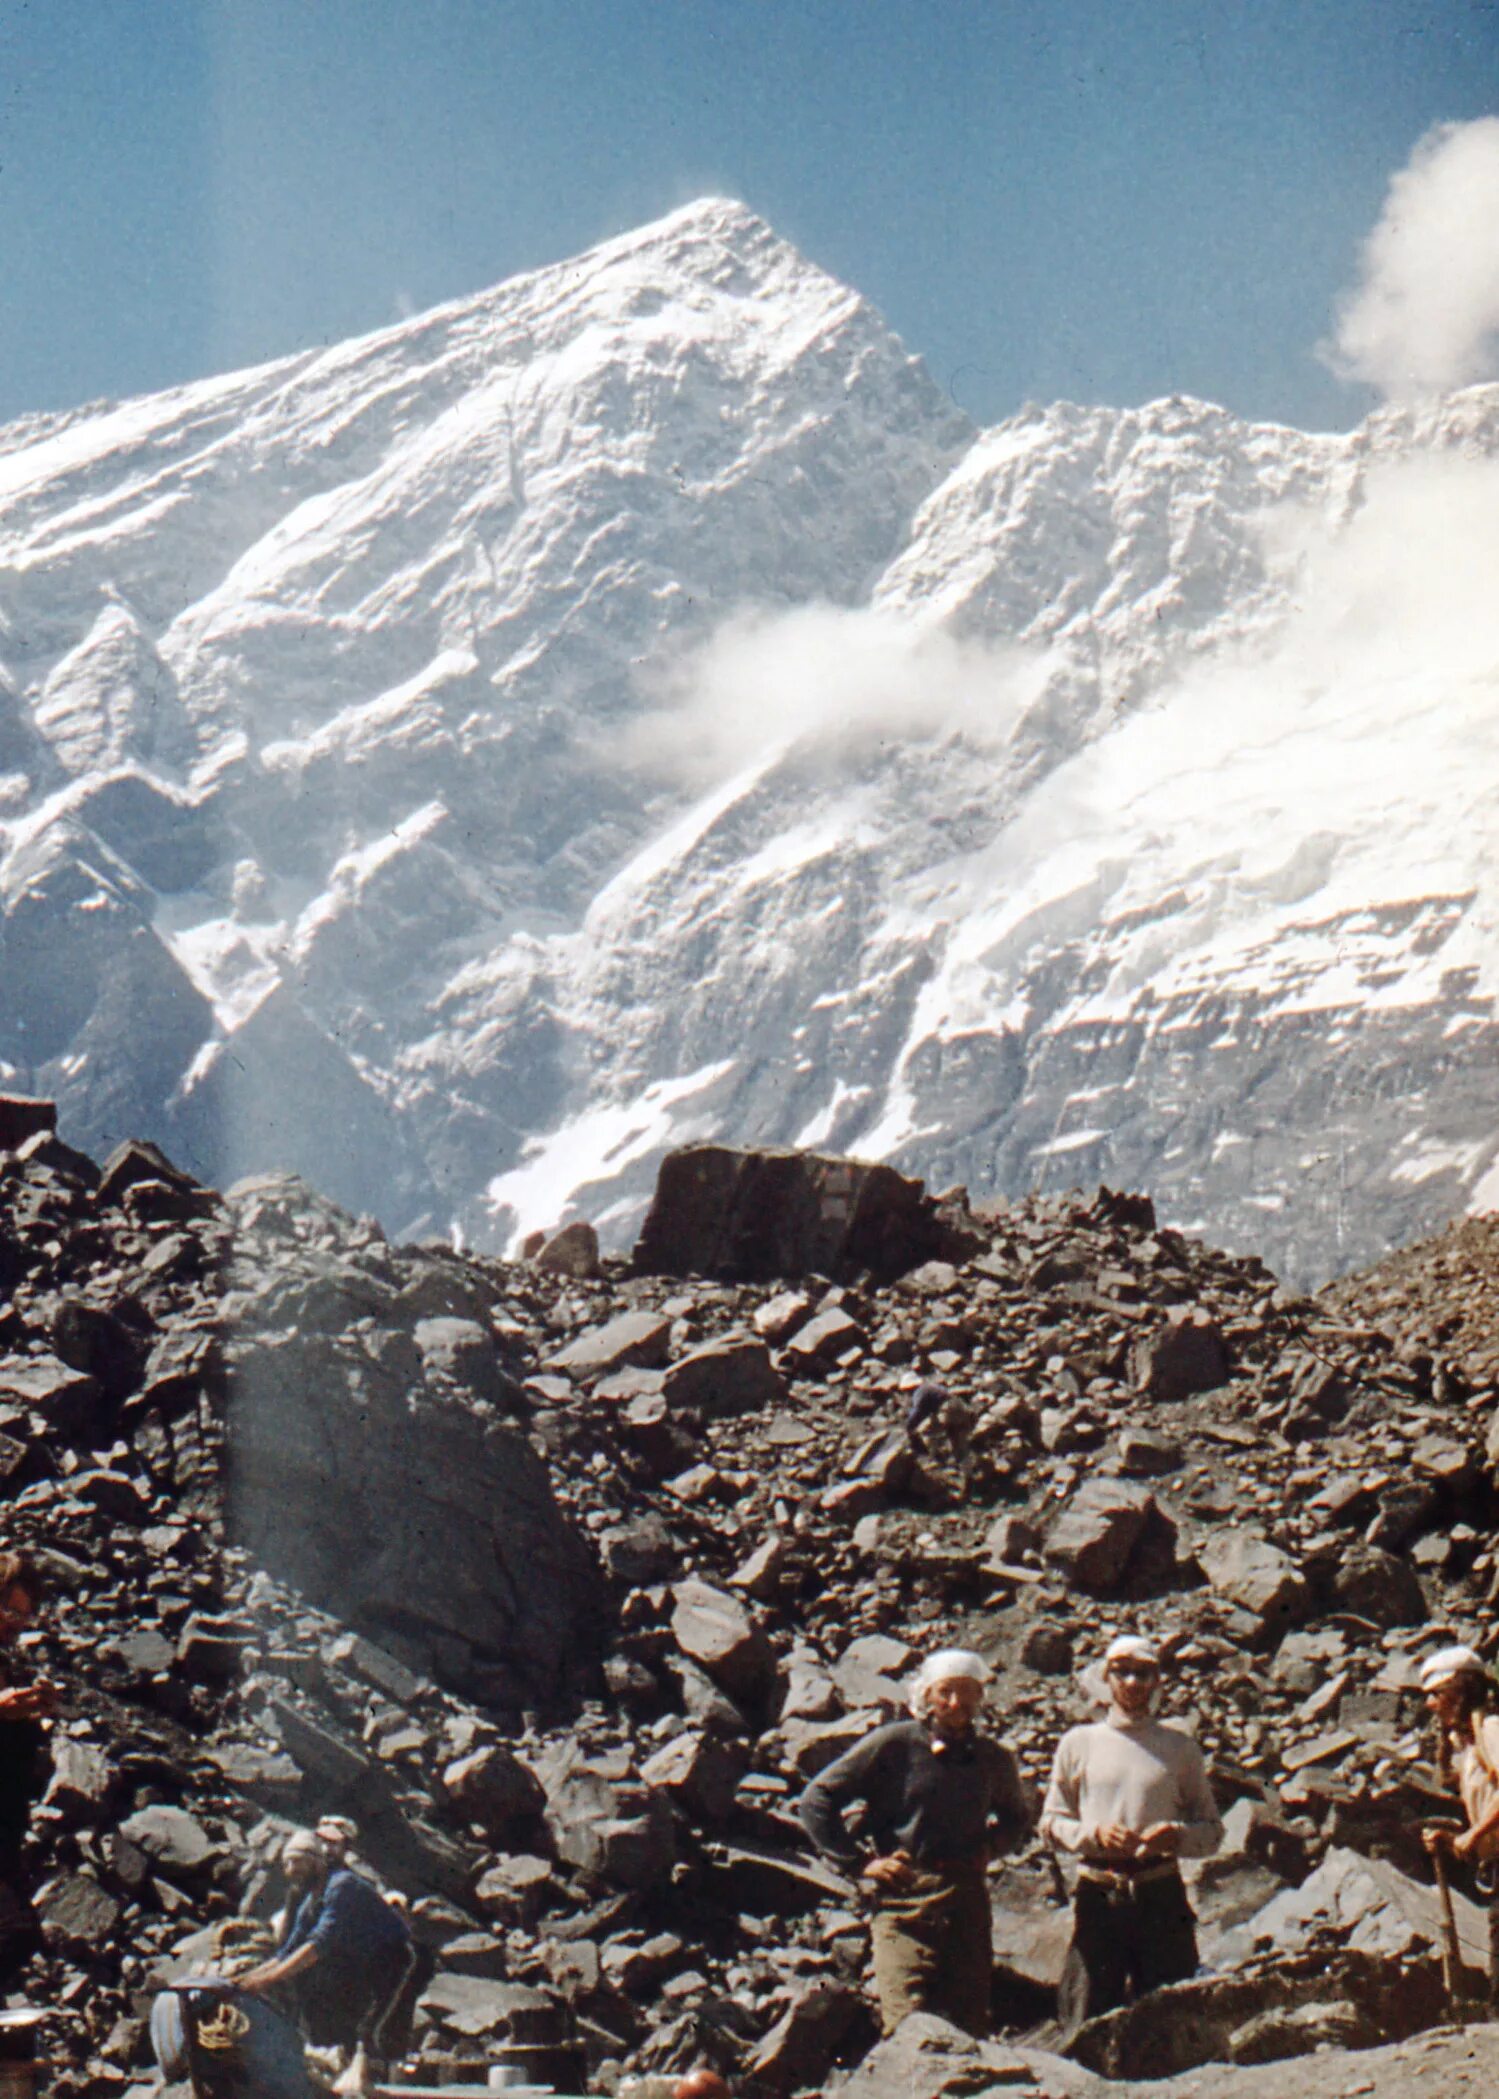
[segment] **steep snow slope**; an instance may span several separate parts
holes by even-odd
[[[213,1176],[290,1163],[399,1228],[424,1215],[492,1240],[582,1207],[627,1234],[662,1146],[699,1132],[872,1151],[981,1190],[1106,1176],[1152,1188],[1170,1215],[1316,1275],[1496,1195],[1493,1097],[1495,537],[1499,394],[1482,388],[1337,438],[1253,425],[1181,398],[1126,412],[1055,405],[976,436],[866,304],[800,258],[739,204],[709,199],[583,257],[350,344],[153,398],[0,431],[0,1055],[17,1081],[56,1092],[84,1144],[145,1127]]]
[[[650,832],[659,800],[623,772],[607,738],[635,698],[634,670],[674,634],[696,632],[739,602],[858,601],[901,540],[915,505],[967,444],[972,431],[859,297],[812,268],[740,205],[710,199],[589,255],[340,348],[94,414],[17,427],[0,438],[0,754],[13,855],[1,880],[9,907],[44,922],[65,969],[76,920],[51,909],[15,852],[38,832],[86,826],[155,892],[95,871],[109,919],[167,950],[156,964],[214,1002],[218,1027],[186,1074],[137,1015],[128,1039],[158,1126],[214,1172],[315,1152],[326,1186],[392,1214],[462,1201],[564,1097],[537,1010],[427,1081],[395,1078],[394,1061],[450,975],[506,939],[575,923],[602,879]],[[49,982],[6,946],[8,1025],[1,1049],[28,1082],[61,1090],[82,1139],[97,1147],[118,1132],[97,1116],[98,1066],[54,1054]],[[328,1120],[361,1125],[337,1173]]]
[[[1153,1189],[1175,1220],[1268,1252],[1299,1278],[1346,1265],[1499,1188],[1490,1178],[1499,1143],[1494,1097],[1499,637],[1489,583],[1499,509],[1499,391],[1476,389],[1423,416],[1381,416],[1347,440],[1245,426],[1205,405],[1177,400],[1125,415],[1060,407],[985,434],[926,504],[873,600],[892,619],[1045,648],[1027,698],[1004,727],[1005,660],[994,660],[998,737],[958,709],[892,748],[834,749],[807,737],[706,802],[675,845],[622,872],[575,938],[552,944],[547,992],[581,1037],[611,1046],[593,1080],[589,1110],[491,1193],[524,1221],[540,1221],[567,1187],[587,1207],[637,1204],[660,1143],[712,1128],[855,1150],[987,1190],[1108,1179]]]

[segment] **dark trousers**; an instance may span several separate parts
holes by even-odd
[[[376,2053],[386,2053],[387,2021],[394,2025],[402,1993],[416,1963],[413,1949],[402,1946],[360,1966],[319,1962],[294,1982],[298,2020],[312,2045],[352,2048],[362,2040]]]
[[[38,1919],[20,1875],[19,1865],[12,1857],[0,1858],[0,1994],[9,1989],[33,1955],[42,1950],[43,1942]]]
[[[1069,2039],[1084,2022],[1127,2003],[1155,1988],[1191,1977],[1198,1965],[1195,1918],[1179,1873],[1134,1883],[1124,1879],[1106,1883],[1080,1877],[1074,1895],[1073,1935],[1059,1992],[1059,2012]]]
[[[987,1884],[981,1865],[952,1876],[917,1870],[901,1893],[882,1891],[872,1925],[874,1967],[883,2033],[891,2035],[904,2017],[917,2010],[935,2014],[979,2038],[989,2032],[993,1966],[992,1921]]]

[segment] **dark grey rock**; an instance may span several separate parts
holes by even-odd
[[[755,1410],[780,1403],[785,1390],[763,1339],[742,1333],[718,1337],[685,1355],[666,1372],[663,1391],[670,1406],[694,1408],[711,1418]]]
[[[1156,1400],[1180,1401],[1225,1384],[1231,1374],[1231,1361],[1221,1328],[1208,1316],[1183,1308],[1174,1308],[1166,1325],[1137,1344],[1130,1361],[1135,1388]]]
[[[547,1241],[535,1258],[535,1265],[541,1272],[563,1274],[579,1279],[593,1279],[601,1273],[600,1247],[596,1229],[587,1221],[579,1220],[564,1226]]]
[[[116,1782],[116,1772],[108,1755],[95,1745],[69,1735],[57,1735],[51,1745],[51,1776],[44,1795],[45,1805],[58,1809],[71,1820],[94,1820],[103,1810]]]
[[[192,1814],[178,1807],[154,1804],[137,1811],[120,1824],[120,1834],[153,1862],[157,1869],[171,1878],[180,1875],[197,1876],[209,1869],[222,1854],[222,1847]]]
[[[1419,1578],[1409,1562],[1372,1545],[1352,1546],[1339,1562],[1331,1586],[1338,1606],[1385,1627],[1424,1623],[1429,1612]]]
[[[443,1767],[442,1789],[464,1820],[479,1825],[490,1839],[498,1843],[509,1837],[518,1826],[538,1821],[545,1807],[547,1798],[537,1777],[519,1758],[499,1744],[489,1744]]]
[[[54,1101],[6,1093],[0,1095],[0,1151],[14,1151],[32,1136],[54,1133],[57,1123],[57,1109]]]
[[[549,1359],[548,1368],[580,1380],[599,1378],[626,1367],[659,1368],[666,1363],[670,1346],[671,1321],[651,1312],[630,1309],[585,1332]]]
[[[672,1632],[682,1654],[697,1665],[736,1701],[757,1701],[768,1695],[775,1678],[775,1657],[766,1634],[738,1599],[694,1577],[673,1586]]]
[[[782,2017],[761,2040],[746,2066],[745,2076],[755,2091],[778,2095],[822,2089],[829,2072],[838,2064],[858,2059],[874,2037],[876,2022],[860,1991],[844,1983],[823,1981],[800,1990]]]
[[[599,1535],[599,1549],[605,1568],[613,1579],[632,1586],[650,1583],[671,1574],[680,1563],[681,1549],[663,1519],[653,1512],[626,1523],[610,1526]]]
[[[798,1375],[802,1375],[829,1368],[851,1349],[864,1349],[868,1339],[859,1324],[841,1306],[832,1306],[818,1312],[797,1329],[785,1346],[784,1357]]]
[[[544,1695],[599,1651],[604,1623],[602,1580],[592,1552],[556,1507],[544,1466],[519,1431],[453,1404],[412,1411],[406,1380],[317,1331],[322,1318],[342,1318],[335,1298],[321,1318],[309,1302],[295,1328],[244,1329],[232,1345],[227,1427],[230,1449],[227,1518],[228,1533],[263,1565],[322,1605],[374,1630],[388,1622],[429,1659],[434,1674],[463,1682],[485,1665],[503,1664]],[[304,1301],[317,1271],[304,1265],[297,1273]],[[340,1491],[328,1493],[330,1465],[336,1463]]]
[[[664,1791],[694,1819],[717,1822],[727,1819],[734,1809],[736,1792],[748,1766],[748,1756],[740,1746],[717,1737],[697,1734],[689,1730],[675,1736],[641,1765],[641,1779],[654,1790]]]
[[[1197,1557],[1213,1589],[1231,1602],[1261,1620],[1268,1627],[1283,1630],[1310,1615],[1313,1594],[1304,1573],[1290,1555],[1256,1533],[1228,1529],[1215,1534],[1199,1549]]]
[[[95,1953],[110,1943],[119,1929],[122,1911],[121,1905],[91,1874],[80,1872],[63,1876],[40,1891],[36,1906],[48,1944]]]
[[[1115,1592],[1125,1584],[1137,1554],[1149,1547],[1156,1555],[1164,1550],[1174,1556],[1175,1529],[1148,1490],[1118,1479],[1092,1478],[1086,1479],[1051,1528],[1044,1547],[1045,1559],[1078,1587],[1100,1595]]]
[[[733,1281],[819,1274],[839,1278],[866,1270],[885,1282],[933,1258],[964,1257],[983,1243],[949,1222],[921,1186],[888,1167],[794,1151],[744,1152],[704,1143],[668,1153],[661,1163],[652,1202],[633,1259],[638,1273],[713,1276]]]

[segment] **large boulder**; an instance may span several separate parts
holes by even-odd
[[[441,1774],[445,1794],[465,1821],[479,1826],[495,1843],[508,1843],[515,1833],[538,1821],[545,1809],[545,1794],[539,1781],[525,1764],[501,1744],[487,1744],[450,1763]]]
[[[581,1380],[598,1379],[625,1368],[657,1368],[665,1364],[669,1350],[671,1322],[649,1311],[626,1310],[580,1335],[549,1359],[547,1369]]]
[[[733,1813],[736,1791],[748,1764],[741,1746],[711,1734],[699,1734],[689,1729],[674,1736],[642,1764],[641,1777],[652,1790],[663,1792],[695,1819],[712,1822],[725,1820]]]
[[[1406,1961],[1440,1949],[1444,1933],[1442,1909],[1436,1890],[1413,1880],[1388,1861],[1370,1858],[1338,1845],[1300,1885],[1277,1893],[1243,1928],[1244,1944],[1279,1955],[1306,1952],[1334,1938],[1358,1951]],[[1485,1972],[1488,1955],[1488,1921],[1485,1912],[1455,1889],[1451,1897],[1458,1952],[1462,1964],[1476,1976]]]
[[[58,1112],[55,1102],[28,1096],[0,1093],[0,1151],[14,1150],[35,1135],[55,1132]]]
[[[1121,1479],[1099,1478],[1087,1480],[1055,1522],[1044,1546],[1045,1558],[1075,1586],[1093,1594],[1115,1594],[1137,1573],[1148,1577],[1168,1572],[1175,1558],[1175,1527],[1149,1491]]]
[[[603,1576],[591,1548],[557,1508],[544,1464],[522,1433],[496,1417],[482,1395],[412,1378],[423,1356],[396,1307],[397,1272],[357,1253],[358,1228],[328,1204],[317,1215],[328,1236],[343,1234],[344,1247],[284,1242],[301,1214],[295,1183],[264,1185],[230,1204],[239,1223],[258,1220],[235,1276],[258,1287],[244,1293],[239,1324],[229,1345],[224,1467],[227,1533],[265,1568],[362,1631],[394,1633],[422,1668],[441,1680],[513,1707],[524,1697],[547,1699],[587,1672],[601,1651],[605,1615]]]
[[[636,1272],[647,1274],[698,1274],[732,1281],[816,1274],[842,1279],[867,1271],[884,1283],[934,1258],[965,1258],[983,1244],[982,1238],[926,1195],[923,1184],[884,1166],[795,1151],[743,1151],[716,1144],[698,1144],[671,1151],[661,1163],[654,1197],[633,1256]]]
[[[1306,1577],[1290,1555],[1257,1533],[1228,1529],[1213,1535],[1198,1551],[1198,1560],[1211,1586],[1228,1601],[1259,1618],[1268,1629],[1284,1630],[1309,1614],[1313,1596]]]
[[[1069,2046],[1069,2055],[1110,2079],[1162,2081],[1209,2063],[1263,2063],[1311,2053],[1327,2043],[1356,2047],[1405,2038],[1441,2020],[1447,2012],[1438,1964],[1348,1949],[1330,1955],[1321,1946],[1265,1970],[1207,1974],[1149,1993],[1132,2005],[1086,2023]],[[1289,2076],[1275,2091],[1295,2090],[1295,2077]],[[1336,2090],[1349,2091],[1347,2080],[1339,2079]]]
[[[1222,1330],[1211,1318],[1190,1308],[1179,1307],[1170,1311],[1165,1325],[1139,1342],[1133,1351],[1131,1367],[1136,1388],[1153,1399],[1170,1402],[1183,1400],[1201,1392],[1214,1390],[1227,1382],[1232,1364]]]
[[[672,1632],[681,1653],[702,1670],[734,1700],[754,1705],[767,1696],[775,1680],[775,1658],[767,1635],[740,1600],[694,1576],[673,1586]]]
[[[773,2099],[789,2093],[821,2090],[828,2073],[836,2063],[855,2059],[866,2050],[874,2028],[871,2013],[860,1992],[847,1983],[821,1981],[801,1990],[777,2024],[763,2037],[746,2067],[746,2078],[752,2089]]]
[[[541,1772],[547,1803],[547,1821],[558,1858],[606,1886],[639,1891],[662,1888],[669,1882],[676,1857],[673,1812],[663,1793],[651,1789],[618,1754],[591,1759],[574,1744],[565,1744],[544,1765]]]
[[[1003,2043],[977,2040],[932,2013],[913,2013],[903,2020],[893,2035],[881,2041],[839,2088],[841,2099],[969,2099],[968,2095],[1013,2090],[1019,2094],[1053,2092],[1059,2099],[1104,2092],[1107,2088],[1074,2065],[1040,2050],[1013,2048]]]
[[[663,1391],[670,1406],[694,1408],[712,1417],[754,1411],[778,1403],[784,1396],[784,1388],[765,1341],[745,1333],[732,1333],[711,1339],[682,1357],[666,1374]]]
[[[1364,1544],[1352,1548],[1342,1557],[1331,1584],[1337,1607],[1369,1619],[1386,1628],[1423,1623],[1427,1616],[1427,1605],[1418,1576],[1409,1561],[1374,1545]]]

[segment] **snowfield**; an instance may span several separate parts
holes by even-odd
[[[1059,403],[975,432],[871,309],[734,202],[710,198],[584,256],[343,346],[125,404],[12,425],[0,444],[0,1077],[59,1097],[66,1134],[91,1151],[146,1133],[212,1179],[287,1164],[388,1224],[494,1245],[586,1213],[618,1244],[633,1235],[662,1150],[696,1135],[850,1150],[984,1193],[1105,1180],[1150,1190],[1165,1216],[1313,1280],[1496,1198],[1495,997],[1499,960],[1499,387],[1475,387],[1331,436],[1252,424],[1182,397],[1126,411]]]

